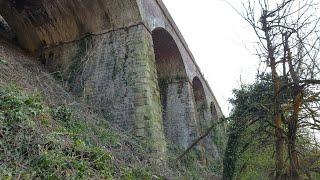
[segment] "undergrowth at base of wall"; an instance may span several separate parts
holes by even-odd
[[[106,121],[97,121],[82,119],[75,116],[75,112],[67,105],[59,105],[50,107],[45,104],[43,98],[40,94],[29,94],[18,87],[11,85],[6,87],[0,86],[0,179],[129,179],[165,179],[169,177],[169,179],[210,179],[217,178],[214,174],[220,174],[221,170],[219,166],[220,162],[209,161],[205,164],[200,164],[195,150],[178,162],[176,158],[184,151],[172,144],[168,145],[168,152],[167,167],[159,171],[153,168],[148,159],[148,155],[145,151],[145,145],[137,143],[135,139],[120,134],[112,129]],[[166,173],[164,169],[168,169]]]
[[[91,178],[98,179],[151,179],[155,177],[147,167],[140,167],[136,164],[127,164],[114,157],[113,153],[109,151],[107,147],[114,146],[120,146],[117,135],[109,131],[107,125],[102,123],[95,125],[87,123],[85,121],[76,119],[68,107],[64,106],[50,107],[45,106],[40,95],[36,94],[30,95],[27,94],[17,87],[11,86],[9,87],[0,87],[0,177],[4,179],[59,179],[63,178],[74,179],[87,179]]]

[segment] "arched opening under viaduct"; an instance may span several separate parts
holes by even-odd
[[[211,116],[213,121],[214,121],[218,120],[218,116],[215,104],[213,103],[215,102],[211,102],[210,107]]]
[[[207,104],[207,101],[206,96],[203,85],[201,81],[198,77],[195,77],[192,82],[192,86],[194,97],[194,104],[196,112],[196,116],[198,125],[198,130],[200,134],[201,135],[205,133],[208,129],[208,128],[212,126],[213,122],[217,120],[218,118],[217,112],[216,109],[214,102],[210,102],[210,108]],[[205,137],[203,141],[200,144],[200,149],[201,153],[200,160],[204,162],[205,164],[208,160],[207,156],[208,157],[217,157],[218,154],[216,146],[214,143],[214,137],[213,133],[210,133],[209,135]]]
[[[201,132],[204,128],[206,105],[206,98],[203,86],[199,78],[197,77],[195,77],[192,82],[192,89],[193,89],[195,105],[196,115],[197,120],[200,125],[200,130]]]
[[[162,109],[162,116],[164,128],[166,139],[179,145],[183,147],[187,147],[189,142],[189,132],[188,121],[190,118],[188,112],[189,112],[188,108],[189,88],[189,83],[182,57],[176,44],[174,40],[170,34],[166,30],[161,28],[156,28],[152,33],[156,63],[156,68],[157,72],[158,82],[160,93],[160,97]]]
[[[195,76],[192,82],[192,87],[194,98],[194,106],[197,124],[198,134],[201,135],[204,133],[206,126],[206,118],[205,114],[206,110],[206,98],[203,86],[199,78]],[[206,161],[206,143],[201,142],[200,145],[200,159],[204,164]],[[207,142],[208,141],[208,137],[207,137],[203,140]]]

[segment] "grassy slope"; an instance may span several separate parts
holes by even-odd
[[[0,143],[1,159],[0,172],[3,177],[18,177],[32,179],[37,177],[42,179],[67,177],[72,178],[101,178],[110,179],[114,178],[129,179],[151,179],[152,174],[145,164],[134,157],[139,157],[139,149],[135,149],[136,155],[127,145],[123,145],[117,133],[111,131],[107,124],[94,122],[87,122],[74,116],[71,109],[64,105],[49,108],[45,106],[40,95],[30,95],[11,85],[10,87],[0,87],[0,95],[1,145]],[[125,151],[122,152],[133,153],[128,155],[116,153],[116,149]]]
[[[204,168],[195,161],[195,156],[191,154],[181,162],[176,163],[172,161],[180,152],[173,146],[169,149],[174,149],[169,156],[168,165],[162,167],[152,168],[143,144],[133,137],[127,134],[120,129],[109,125],[106,120],[95,114],[88,107],[70,94],[58,83],[35,61],[33,57],[5,42],[0,42],[0,161],[0,177],[15,178],[59,178],[63,177],[89,179],[156,179],[160,178],[181,179],[213,179],[212,169]]]

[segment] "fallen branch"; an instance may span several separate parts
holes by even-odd
[[[225,120],[225,119],[218,121],[212,124],[212,126],[201,136],[190,145],[187,150],[183,151],[185,152],[179,156],[176,160],[177,161],[178,161],[184,157],[185,155],[189,153],[191,149],[195,147],[201,140],[208,136],[211,131],[218,125],[226,121]]]

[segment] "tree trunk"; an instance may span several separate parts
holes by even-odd
[[[295,91],[296,91],[293,106],[293,113],[291,118],[289,122],[288,123],[288,155],[290,163],[290,167],[289,171],[290,175],[290,179],[297,180],[295,179],[300,179],[299,170],[300,169],[299,160],[298,154],[296,150],[296,143],[299,115],[301,105],[303,97],[303,93],[299,90],[301,88],[297,87],[296,86]]]
[[[276,180],[282,179],[281,178],[284,173],[284,140],[282,130],[282,124],[281,115],[277,114],[275,116],[275,123],[276,127],[275,132],[276,136],[276,140],[275,144],[276,148],[275,156],[276,174]]]
[[[281,90],[281,82],[280,78],[277,73],[277,67],[276,60],[274,56],[274,49],[270,36],[269,32],[270,28],[268,26],[267,20],[268,16],[268,12],[264,11],[261,17],[262,28],[265,34],[267,45],[268,55],[269,65],[271,69],[272,76],[272,80],[274,85],[274,99],[273,120],[276,127],[275,128],[275,157],[276,175],[275,179],[279,180],[284,173],[284,142],[282,125],[281,106],[279,99],[279,95]]]
[[[287,59],[289,67],[289,73],[292,79],[294,84],[292,88],[293,96],[293,110],[292,115],[288,123],[288,145],[287,143],[288,149],[288,157],[290,162],[289,173],[290,179],[296,180],[301,179],[299,173],[300,166],[299,163],[299,159],[298,154],[296,148],[296,142],[298,130],[298,125],[300,109],[302,103],[303,97],[303,87],[300,86],[299,83],[300,80],[294,68],[292,60],[292,56],[291,51],[288,44],[288,36],[286,36],[285,41],[285,49],[288,53]]]

